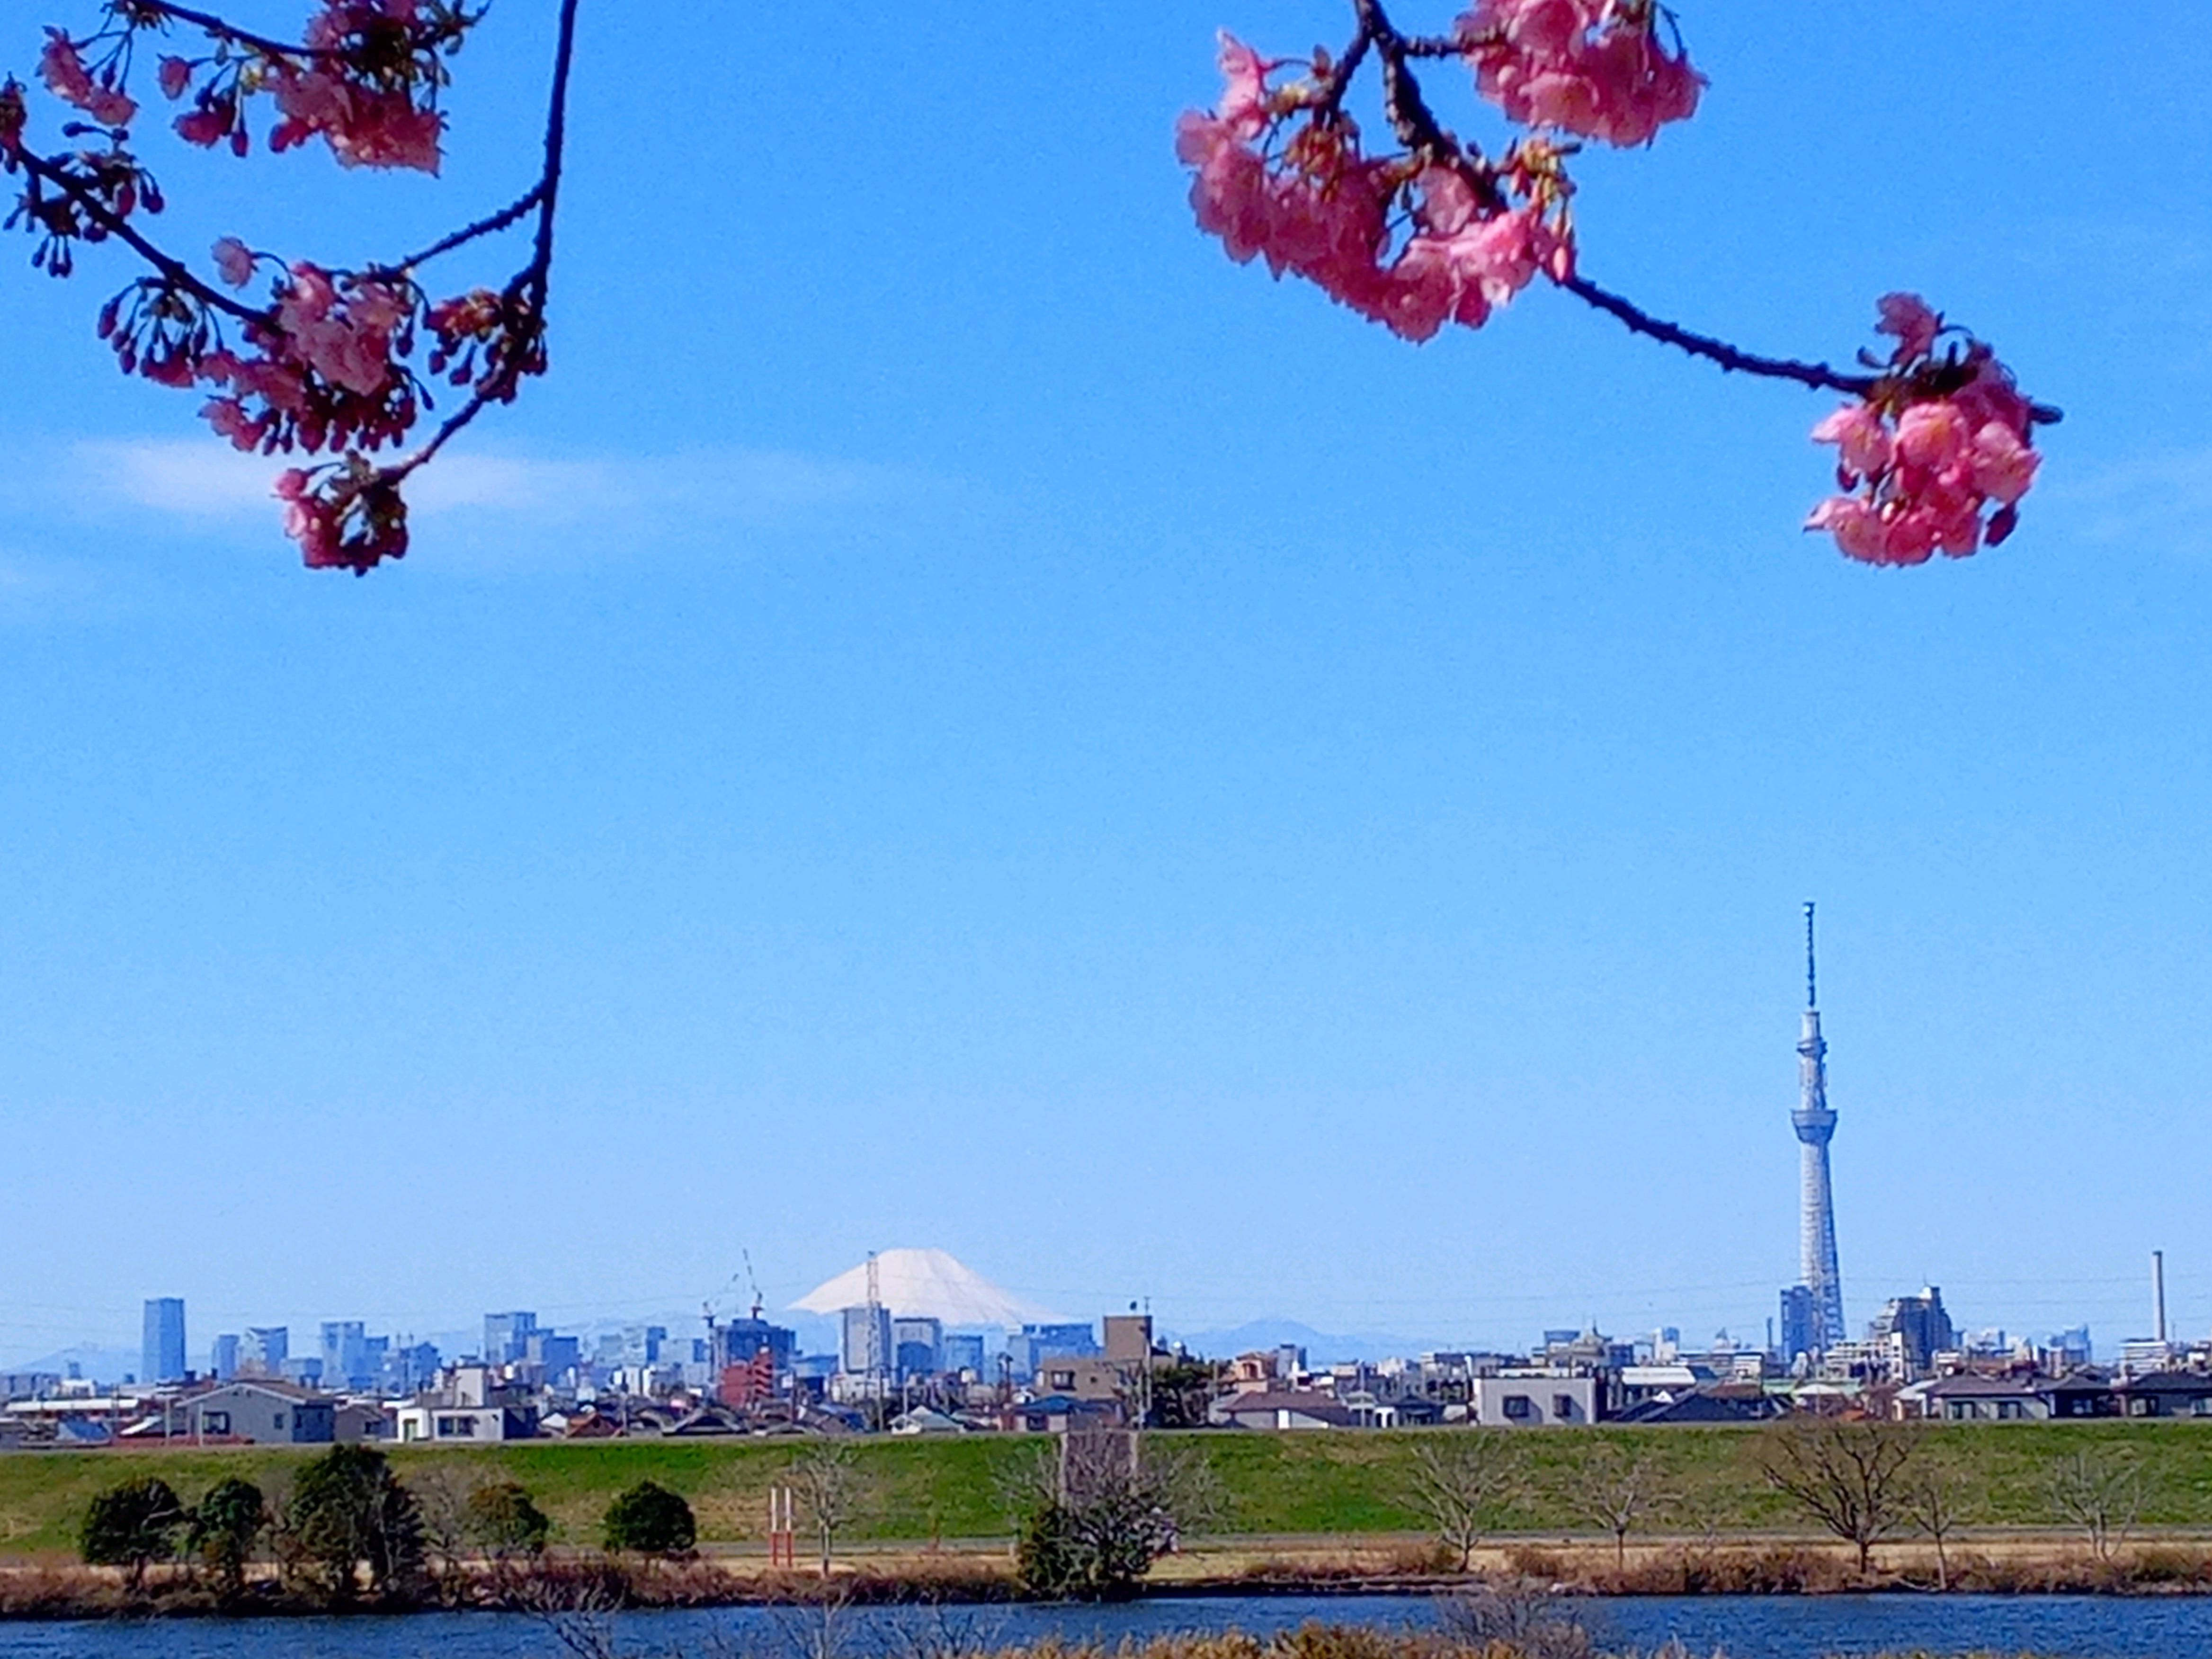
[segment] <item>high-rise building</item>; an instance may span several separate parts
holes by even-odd
[[[382,1353],[372,1353],[363,1321],[325,1321],[319,1328],[319,1349],[322,1377],[330,1387],[368,1388],[375,1382],[381,1369]]]
[[[1813,1296],[1808,1286],[1801,1284],[1784,1287],[1780,1293],[1780,1331],[1778,1356],[1785,1366],[1792,1364],[1801,1357],[1810,1358],[1821,1351],[1816,1340]]]
[[[143,1310],[141,1381],[149,1384],[179,1381],[186,1376],[185,1304],[181,1297],[160,1297],[145,1300]]]
[[[210,1370],[217,1381],[230,1381],[239,1374],[241,1339],[235,1334],[219,1334],[215,1339],[210,1358]]]
[[[1869,1327],[1869,1340],[1877,1341],[1893,1334],[1902,1337],[1907,1363],[1917,1375],[1929,1370],[1934,1354],[1958,1347],[1954,1327],[1942,1304],[1939,1288],[1930,1285],[1916,1296],[1892,1298]]]
[[[240,1346],[239,1367],[242,1375],[271,1377],[282,1376],[289,1358],[288,1327],[247,1328]]]
[[[1025,1380],[1034,1374],[1043,1359],[1049,1357],[1091,1358],[1101,1354],[1092,1324],[1086,1322],[1028,1323],[1006,1337],[1006,1350],[1014,1376]]]
[[[392,1348],[383,1355],[382,1389],[389,1395],[410,1396],[430,1386],[439,1370],[441,1355],[435,1346],[427,1341]]]
[[[780,1377],[790,1370],[796,1344],[796,1332],[764,1319],[757,1311],[749,1316],[714,1326],[713,1334],[711,1363],[717,1375],[728,1365],[751,1364],[763,1351],[769,1354],[771,1372]],[[884,1350],[884,1364],[890,1364],[890,1348]]]
[[[1809,1341],[1801,1351],[1816,1356],[1846,1338],[1835,1231],[1829,1149],[1838,1119],[1826,1101],[1825,1061],[1826,1048],[1821,1031],[1814,962],[1814,905],[1805,905],[1808,1002],[1802,1017],[1799,1045],[1801,1098],[1791,1121],[1801,1147],[1801,1285],[1810,1293],[1812,1310]]]
[[[956,1373],[969,1372],[980,1378],[984,1376],[985,1340],[981,1334],[948,1334],[942,1340],[942,1364],[946,1371]]]
[[[867,1376],[888,1374],[894,1362],[890,1316],[888,1310],[879,1304],[849,1307],[841,1310],[841,1367],[848,1375]]]
[[[892,1320],[891,1338],[896,1374],[902,1378],[934,1375],[940,1368],[943,1340],[942,1322],[933,1317],[896,1317]]]
[[[521,1361],[526,1355],[528,1337],[538,1329],[534,1312],[519,1311],[485,1314],[483,1324],[484,1350],[482,1357],[486,1364],[498,1365]]]
[[[574,1335],[560,1335],[549,1329],[534,1330],[525,1340],[524,1359],[540,1367],[546,1382],[562,1387],[572,1381],[581,1360],[580,1340]]]

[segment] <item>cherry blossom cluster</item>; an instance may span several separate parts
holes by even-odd
[[[1650,0],[1480,0],[1456,26],[1480,92],[1515,122],[1534,128],[1549,128],[1626,148],[1650,143],[1662,125],[1692,116],[1705,83],[1676,40],[1671,51],[1661,37],[1662,10]]]
[[[1431,338],[1448,321],[1477,328],[1540,273],[1561,283],[1573,276],[1576,254],[1565,134],[1626,144],[1647,143],[1662,124],[1692,112],[1702,82],[1682,53],[1659,42],[1657,10],[1644,0],[1482,0],[1446,39],[1422,41],[1399,34],[1375,0],[1359,0],[1358,34],[1340,58],[1269,59],[1224,33],[1218,57],[1225,88],[1213,112],[1187,112],[1177,126],[1177,155],[1194,172],[1191,198],[1199,222],[1240,264],[1261,257],[1278,277],[1288,271],[1316,283],[1341,304],[1415,342]],[[1410,65],[1415,58],[1462,55],[1474,70],[1478,89],[1528,131],[1491,156],[1443,129],[1424,100]],[[1399,148],[1372,157],[1343,100],[1355,75],[1368,58],[1380,59],[1385,109]]]
[[[43,155],[27,146],[27,89],[12,77],[0,83],[0,170],[23,180],[7,223],[34,235],[33,266],[68,276],[76,245],[122,241],[151,268],[101,307],[98,327],[124,371],[171,387],[206,389],[202,416],[239,450],[330,458],[286,471],[278,483],[288,527],[311,566],[366,570],[408,547],[404,482],[485,406],[514,400],[522,379],[546,368],[544,322],[567,79],[577,0],[563,0],[544,175],[519,201],[398,262],[346,269],[258,252],[227,235],[211,248],[212,281],[150,241],[143,221],[165,205],[158,186],[129,146],[138,109],[128,85],[140,37],[181,25],[204,38],[200,57],[162,56],[155,76],[165,96],[193,103],[174,126],[187,143],[250,149],[245,107],[262,94],[276,106],[268,148],[281,152],[320,137],[342,166],[438,171],[445,118],[435,106],[448,56],[482,15],[442,0],[323,0],[296,44],[270,40],[166,0],[108,0],[105,26],[82,39],[49,27],[38,74],[55,97],[91,118],[63,125],[72,146]],[[503,287],[433,301],[417,279],[421,265],[480,238],[535,218],[532,261]],[[433,380],[464,389],[463,404],[411,455],[377,459],[410,440],[422,414],[434,408]],[[425,374],[413,364],[426,341]]]
[[[1670,14],[1655,0],[1479,0],[1441,37],[1401,33],[1377,0],[1351,0],[1356,33],[1341,54],[1270,59],[1224,32],[1218,53],[1224,88],[1213,111],[1185,112],[1176,132],[1198,222],[1235,260],[1310,279],[1346,307],[1416,343],[1431,338],[1449,322],[1477,328],[1539,276],[1638,333],[1733,371],[1849,393],[1855,402],[1821,422],[1814,436],[1841,447],[1840,494],[1820,504],[1808,527],[1830,531],[1850,556],[1878,563],[1923,563],[1937,550],[1959,557],[2009,537],[2038,465],[2032,429],[2060,412],[2027,401],[1987,346],[1959,333],[1915,297],[1893,295],[1882,302],[1882,328],[1895,342],[1887,360],[1863,357],[1863,374],[1755,354],[1655,317],[1582,273],[1567,164],[1583,140],[1635,148],[1696,112],[1706,81],[1690,64]],[[1422,94],[1415,64],[1456,58],[1472,70],[1475,91],[1521,131],[1489,154],[1445,128]],[[1345,101],[1358,74],[1376,64],[1382,108],[1395,145],[1372,155]]]
[[[1358,313],[1417,342],[1433,337],[1448,320],[1477,328],[1543,270],[1562,276],[1572,266],[1572,234],[1554,149],[1539,140],[1517,148],[1497,167],[1466,153],[1368,158],[1356,124],[1333,105],[1328,67],[1305,60],[1297,79],[1277,88],[1270,81],[1285,69],[1224,33],[1219,57],[1228,87],[1216,113],[1187,112],[1178,127],[1178,155],[1195,170],[1191,198],[1200,222],[1240,264],[1263,256],[1274,275],[1294,272]]]
[[[1984,343],[1954,330],[1917,295],[1893,293],[1881,301],[1878,330],[1896,342],[1887,362],[1863,398],[1829,415],[1813,429],[1815,441],[1838,447],[1838,494],[1818,504],[1806,528],[1831,532],[1845,556],[1874,565],[1925,563],[1936,552],[1960,558],[2007,540],[2017,525],[2018,504],[2033,483],[2040,460],[2032,440],[2039,410],[2018,392],[2014,378]]]

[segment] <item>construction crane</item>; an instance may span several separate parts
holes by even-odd
[[[749,1249],[741,1248],[741,1255],[745,1276],[749,1283],[752,1296],[750,1317],[757,1322],[762,1319],[765,1303],[750,1256]]]
[[[764,1301],[748,1249],[741,1248],[742,1270],[732,1274],[713,1297],[702,1304],[702,1317],[708,1330],[711,1354],[719,1327],[717,1309],[725,1304],[743,1281],[750,1292],[750,1318],[757,1324],[763,1317]]]

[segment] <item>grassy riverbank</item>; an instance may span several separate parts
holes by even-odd
[[[767,1492],[799,1450],[792,1442],[638,1441],[516,1443],[461,1451],[393,1449],[394,1468],[406,1481],[443,1466],[466,1481],[511,1478],[528,1488],[555,1523],[556,1544],[590,1544],[608,1501],[629,1485],[647,1478],[683,1493],[695,1508],[704,1547],[744,1545],[761,1537]],[[1222,1513],[1209,1530],[1228,1536],[1418,1537],[1426,1524],[1412,1500],[1412,1458],[1421,1433],[1222,1434],[1166,1437],[1200,1448],[1222,1491]],[[2141,1521],[2148,1527],[2212,1531],[2212,1424],[2103,1422],[1929,1426],[1924,1441],[1967,1473],[1969,1526],[2035,1528],[2052,1525],[2047,1477],[2056,1460],[2083,1449],[2135,1454],[2152,1477]],[[1652,1454],[1685,1499],[1669,1529],[1711,1536],[1804,1534],[1802,1519],[1760,1480],[1751,1459],[1753,1432],[1735,1428],[1550,1431],[1526,1436],[1530,1475],[1499,1520],[1498,1531],[1555,1537],[1589,1531],[1569,1498],[1580,1462],[1607,1441]],[[1030,1437],[972,1437],[938,1440],[878,1439],[854,1443],[867,1499],[847,1540],[879,1544],[1004,1538],[1010,1528],[1000,1500],[1005,1476],[1040,1446]],[[158,1474],[190,1499],[226,1475],[240,1474],[276,1493],[313,1447],[15,1454],[0,1456],[0,1554],[52,1556],[72,1552],[77,1523],[95,1492],[133,1475]]]

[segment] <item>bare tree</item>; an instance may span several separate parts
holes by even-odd
[[[1939,1592],[1949,1589],[1947,1540],[1957,1530],[1978,1497],[1978,1488],[1963,1467],[1950,1459],[1923,1454],[1904,1483],[1899,1498],[1909,1522],[1933,1543],[1936,1555]]]
[[[1446,1636],[1461,1649],[1481,1655],[1510,1652],[1520,1659],[1601,1659],[1589,1631],[1550,1595],[1519,1589],[1483,1589],[1445,1600],[1439,1611],[1439,1622]]]
[[[476,1482],[471,1472],[448,1461],[415,1471],[410,1484],[417,1497],[422,1522],[422,1537],[433,1584],[442,1605],[459,1606],[468,1598],[466,1509]]]
[[[2133,1456],[2084,1449],[2057,1460],[2050,1472],[2050,1493],[2053,1510],[2062,1520],[2084,1532],[2099,1562],[2108,1561],[2114,1548],[2124,1542],[2138,1521],[2148,1493],[2143,1469]]]
[[[1439,1431],[1423,1437],[1413,1451],[1410,1495],[1446,1547],[1458,1553],[1460,1571],[1470,1571],[1474,1551],[1493,1528],[1506,1494],[1523,1476],[1527,1464],[1522,1448],[1513,1441],[1511,1430],[1472,1428]]]
[[[1634,1453],[1623,1443],[1608,1437],[1578,1448],[1582,1455],[1568,1474],[1563,1495],[1576,1515],[1607,1531],[1616,1541],[1616,1567],[1626,1568],[1626,1539],[1639,1524],[1678,1506],[1681,1494],[1667,1475],[1663,1462],[1650,1449]]]
[[[787,1470],[799,1504],[818,1540],[821,1577],[829,1577],[836,1536],[864,1514],[870,1496],[857,1466],[854,1448],[842,1441],[817,1440],[791,1462]]]
[[[1793,1418],[1762,1431],[1756,1456],[1767,1483],[1792,1499],[1826,1530],[1856,1547],[1859,1572],[1869,1571],[1874,1545],[1905,1523],[1905,1476],[1915,1447],[1909,1432],[1900,1425],[1880,1420]]]
[[[777,1610],[777,1624],[784,1659],[844,1659],[850,1645],[846,1632],[846,1614],[854,1603],[849,1582],[831,1583],[826,1579],[794,1607]],[[717,1641],[709,1644],[709,1659],[755,1659],[762,1649],[748,1642]]]

